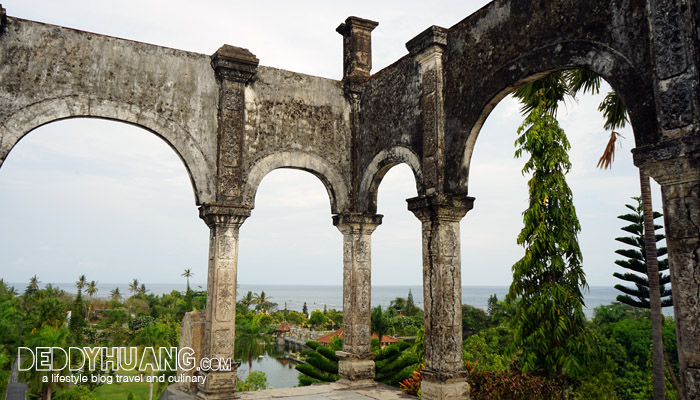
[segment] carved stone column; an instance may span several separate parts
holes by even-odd
[[[665,230],[673,297],[681,381],[687,399],[700,398],[700,256],[700,137],[695,133],[672,143],[634,150],[635,164],[641,167],[661,185],[662,192]]]
[[[198,385],[198,399],[230,399],[236,387],[237,373],[234,358],[237,265],[239,228],[250,214],[250,208],[219,205],[205,205],[200,208],[200,216],[210,228],[210,240],[208,270],[206,316],[204,343],[205,356],[209,358],[226,359],[230,360],[230,371],[216,371],[217,364],[209,371],[199,373],[206,376],[205,382]]]
[[[371,384],[375,374],[373,355],[370,350],[371,332],[370,316],[371,308],[371,235],[376,228],[381,223],[382,215],[372,214],[340,214],[333,217],[333,222],[343,235],[343,350],[336,353],[340,358],[339,365],[339,374],[343,382],[351,384]]]
[[[437,193],[444,184],[445,136],[444,122],[443,71],[442,57],[447,41],[447,29],[436,26],[432,26],[405,44],[410,54],[420,66],[421,82],[421,114],[423,145],[422,164],[425,189],[425,194],[430,195]]]
[[[211,65],[214,69],[220,89],[217,142],[217,202],[235,203],[240,201],[245,173],[242,169],[242,163],[245,153],[244,147],[245,133],[245,86],[257,71],[258,59],[246,49],[224,45],[212,57]]]
[[[440,194],[407,199],[408,207],[422,223],[423,271],[423,287],[425,315],[425,368],[422,372],[421,390],[424,399],[468,399],[469,386],[466,380],[466,373],[463,369],[462,346],[460,232],[460,221],[473,206],[474,199],[470,197]]]

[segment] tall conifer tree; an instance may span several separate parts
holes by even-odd
[[[626,260],[615,260],[617,265],[630,271],[623,274],[618,272],[612,273],[616,278],[633,283],[634,287],[626,286],[619,284],[615,285],[616,289],[624,293],[617,296],[617,301],[636,307],[650,309],[650,302],[649,283],[647,270],[642,202],[641,197],[631,197],[636,201],[636,205],[625,205],[632,212],[617,217],[631,224],[620,228],[633,236],[619,237],[614,239],[633,248],[631,249],[619,249],[614,252],[627,258]],[[668,259],[658,260],[660,294],[662,307],[672,306],[673,302],[670,289],[664,287],[670,283],[670,276],[661,273],[668,270]],[[667,247],[658,247],[658,258],[667,254]],[[663,240],[666,236],[662,234],[655,234],[656,242]],[[653,211],[653,219],[661,218],[662,214]],[[653,229],[662,229],[661,225],[655,225]]]

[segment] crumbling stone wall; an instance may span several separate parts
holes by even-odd
[[[9,17],[3,23],[0,39],[0,164],[4,160],[11,149],[26,134],[39,126],[56,120],[73,117],[93,117],[111,119],[140,126],[161,136],[181,157],[192,179],[197,204],[212,202],[215,196],[214,184],[218,91],[209,56],[161,47]]]

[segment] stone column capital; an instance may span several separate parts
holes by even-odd
[[[346,86],[346,91],[355,92],[360,92],[362,84],[369,78],[372,65],[371,44],[371,31],[378,26],[378,22],[373,21],[351,16],[338,26],[336,31],[343,36],[343,81]]]
[[[635,165],[640,168],[662,185],[669,185],[700,181],[700,132],[693,132],[677,139],[669,140],[653,145],[638,147],[632,150]]]
[[[199,207],[199,215],[210,228],[219,227],[228,227],[239,228],[251,213],[251,207],[236,205],[210,204],[205,204]]]
[[[256,72],[259,62],[258,58],[247,49],[224,44],[211,57],[211,64],[215,71],[217,76],[221,78],[243,83],[247,83]]]
[[[432,58],[441,56],[447,44],[447,29],[445,28],[433,25],[409,41],[405,45],[411,56],[415,57],[418,62],[422,65]]]
[[[438,193],[432,195],[415,197],[406,200],[408,204],[408,208],[417,218],[423,222],[427,222],[435,220],[460,222],[467,212],[473,208],[474,198],[462,195],[453,195]]]
[[[365,234],[371,234],[382,222],[383,215],[377,214],[346,213],[333,215],[333,224],[344,234],[352,233]]]

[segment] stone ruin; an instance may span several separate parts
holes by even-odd
[[[305,170],[320,178],[328,192],[334,224],[343,235],[343,300],[345,340],[340,363],[340,378],[355,385],[368,382],[374,374],[370,345],[370,302],[371,234],[383,219],[376,212],[377,187],[392,166],[406,162],[414,173],[418,196],[408,200],[408,208],[422,221],[426,355],[422,392],[425,399],[463,398],[469,393],[462,369],[461,332],[461,272],[459,222],[473,206],[475,198],[467,196],[470,160],[481,126],[495,105],[516,87],[560,68],[586,67],[602,76],[620,95],[629,112],[635,138],[634,162],[661,185],[673,291],[682,386],[688,399],[700,398],[700,105],[700,4],[694,0],[495,0],[450,28],[431,26],[406,43],[407,55],[372,76],[371,33],[378,23],[351,16],[336,29],[343,39],[343,79],[337,81],[259,65],[253,52],[225,44],[213,55],[192,53],[25,20],[0,13],[0,164],[23,136],[41,125],[71,117],[103,118],[137,125],[162,137],[181,156],[191,178],[200,215],[210,229],[207,308],[202,322],[204,357],[233,357],[238,239],[239,229],[253,209],[256,188],[266,174],[279,167]],[[197,396],[208,399],[230,398],[237,382],[235,372],[209,372],[205,384],[197,387]]]

